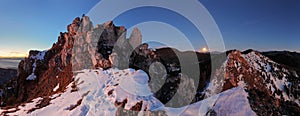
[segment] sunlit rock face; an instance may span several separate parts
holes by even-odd
[[[81,20],[80,26],[76,27],[77,22],[75,20],[75,24],[72,23],[69,27],[75,35],[74,36],[74,41],[72,53],[72,61],[73,71],[97,67],[105,69],[112,67],[123,69],[130,68],[128,67],[143,69],[148,73],[149,67],[153,62],[158,61],[158,58],[153,51],[149,49],[147,44],[142,44],[142,36],[140,31],[136,28],[134,28],[130,37],[126,40],[126,29],[122,26],[115,26],[112,21],[109,21],[100,25],[98,25],[94,28],[92,23],[87,16],[84,16]]]
[[[73,72],[72,74],[72,64],[71,60],[72,54],[72,49],[74,41],[74,37],[81,23],[81,18],[75,18],[71,24],[67,28],[68,32],[60,33],[57,42],[53,44],[53,45],[50,49],[43,51],[30,51],[28,57],[23,60],[19,63],[18,70],[18,74],[17,78],[14,83],[15,83],[13,89],[16,92],[10,97],[10,101],[6,101],[7,103],[6,105],[16,104],[29,101],[34,98],[45,96],[49,96],[55,93],[51,90],[60,83],[60,87],[56,90],[61,91],[72,81]]]
[[[97,25],[94,27],[88,16],[83,16],[82,18],[76,17],[72,23],[67,26],[67,32],[61,32],[56,43],[49,49],[44,51],[30,51],[30,52],[27,58],[21,61],[18,67],[18,77],[15,81],[15,85],[13,89],[15,92],[15,98],[7,105],[18,103],[25,102],[34,98],[42,96],[48,96],[54,93],[52,90],[58,83],[60,86],[58,90],[63,90],[72,80],[74,70],[75,71],[94,68],[101,68],[106,69],[113,67],[122,69],[129,68],[130,55],[133,53],[133,46],[137,46],[141,45],[141,35],[139,30],[135,29],[129,39],[126,39],[126,29],[122,26],[115,26],[111,20],[103,24]],[[112,53],[116,54],[114,58],[109,58]],[[42,88],[38,86],[44,86]]]
[[[92,23],[86,15],[81,18],[78,17],[74,19],[72,23],[67,26],[67,32],[61,32],[56,43],[49,49],[44,51],[30,51],[28,57],[23,60],[19,63],[17,79],[10,83],[14,87],[11,89],[15,92],[7,100],[5,105],[8,105],[25,102],[37,97],[46,96],[53,95],[51,94],[56,93],[51,90],[59,84],[58,91],[62,91],[72,80],[73,75],[73,71],[80,70],[78,69],[93,68],[97,63],[97,59],[101,59],[101,55],[97,51],[99,38],[101,36],[105,26],[101,25],[97,25],[94,29]],[[110,68],[110,65],[106,66]]]
[[[74,41],[72,61],[73,66],[73,70],[80,70],[88,68],[99,67],[106,69],[113,66],[122,69],[129,68],[129,58],[132,52],[133,52],[133,48],[140,45],[142,40],[140,32],[137,28],[133,31],[130,38],[126,40],[126,29],[122,26],[115,26],[111,20],[103,24],[98,25],[94,28],[89,18],[85,16],[82,18],[82,22],[76,33]],[[110,55],[114,53],[114,63],[110,59]]]
[[[93,68],[96,63],[96,51],[98,39],[103,31],[103,27],[99,26],[98,27],[94,29],[93,26],[92,22],[88,19],[90,18],[85,16],[82,18],[82,22],[78,28],[77,32],[76,30],[76,35],[74,35],[74,43],[72,51],[72,61],[73,69],[74,71],[79,70],[90,68]]]

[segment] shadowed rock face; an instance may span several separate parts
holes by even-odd
[[[11,81],[16,79],[17,74],[17,70],[13,69],[1,69],[0,67],[0,103],[1,103],[0,105],[3,105],[3,100],[4,102],[7,98],[8,97],[9,97],[11,93],[14,93],[10,90],[12,90],[11,87],[12,87],[11,85]]]
[[[126,30],[124,28],[118,27],[115,26],[112,21],[111,21],[104,23],[104,29],[102,33],[98,42],[98,52],[101,53],[102,57],[106,59],[108,59],[109,56],[112,52],[115,44],[123,33],[125,33]]]

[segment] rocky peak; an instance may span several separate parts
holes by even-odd
[[[226,69],[225,74],[225,82],[223,87],[223,91],[231,88],[234,87],[238,86],[240,81],[245,81],[249,83],[248,85],[247,83],[248,88],[251,89],[254,87],[262,87],[264,86],[257,81],[261,81],[261,79],[257,77],[259,77],[259,72],[258,72],[248,63],[247,59],[244,58],[242,52],[237,50],[235,50],[228,54],[228,59],[225,65]],[[255,53],[259,54],[259,53],[252,51]],[[256,84],[258,85],[253,85]]]
[[[67,28],[68,33],[72,34],[70,35],[75,35],[76,34],[79,27],[81,23],[81,19],[78,17],[76,17],[71,24],[68,25]]]
[[[83,16],[81,20],[81,23],[77,31],[77,33],[82,32],[86,33],[87,32],[92,30],[93,28],[93,23],[91,22],[89,17],[87,16]]]
[[[111,29],[115,27],[115,24],[114,26],[113,21],[108,21],[103,24],[103,25],[105,29]]]
[[[12,102],[8,102],[4,105],[13,105],[29,101],[34,98],[41,97],[45,98],[47,101],[49,96],[55,93],[55,92],[51,90],[59,84],[60,86],[57,91],[63,91],[67,85],[71,82],[73,77],[71,59],[72,55],[72,51],[74,40],[74,36],[78,34],[78,30],[81,24],[81,22],[87,20],[84,18],[83,20],[78,17],[73,20],[73,21],[67,28],[68,32],[61,32],[56,43],[55,42],[50,49],[43,51],[30,50],[28,57],[23,60],[19,63],[18,70],[18,75],[13,89],[14,93],[8,96]]]
[[[83,23],[79,28],[79,34],[74,37],[75,39],[73,50],[72,62],[74,68],[72,69],[75,71],[90,68],[98,67],[106,69],[112,66],[109,60],[109,55],[111,54],[115,44],[121,38],[125,38],[126,29],[123,27],[119,27],[114,25],[112,21],[109,21],[103,24],[99,25],[98,25],[94,28],[93,29],[92,24],[87,16],[86,15],[83,19]]]
[[[16,84],[14,90],[15,94],[10,97],[15,98],[12,103],[7,105],[15,104],[29,101],[34,98],[41,97],[46,97],[56,93],[51,90],[59,84],[58,91],[63,91],[68,84],[72,81],[73,71],[98,67],[106,69],[112,66],[111,62],[116,63],[108,57],[113,53],[114,48],[116,45],[119,52],[114,52],[119,56],[126,55],[128,60],[131,53],[133,51],[129,41],[133,42],[136,40],[126,39],[126,29],[122,26],[115,26],[111,20],[103,24],[97,25],[94,29],[93,24],[87,16],[83,16],[82,18],[77,17],[67,27],[67,32],[61,32],[56,43],[49,49],[45,51],[35,51],[33,50],[29,52],[29,56],[20,62],[18,70],[18,76],[16,80]],[[139,42],[134,42],[138,45],[141,41],[141,36],[135,36],[132,38],[138,37]],[[140,35],[136,28],[133,35]],[[124,52],[128,47],[130,51]],[[129,63],[127,61],[127,68],[129,67]],[[120,44],[114,45],[119,41]]]
[[[142,44],[142,37],[141,33],[138,28],[134,28],[131,34],[129,41],[130,45],[134,48],[135,48]]]

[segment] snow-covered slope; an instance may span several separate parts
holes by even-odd
[[[17,108],[10,109],[7,111],[12,111],[16,110],[18,111],[6,114],[11,115],[68,115],[86,115],[90,116],[97,115],[116,115],[119,108],[124,108],[124,110],[137,111],[160,111],[168,115],[181,115],[179,114],[188,115],[203,115],[212,110],[218,114],[239,115],[253,115],[255,114],[251,109],[247,99],[247,93],[240,87],[234,88],[199,102],[180,108],[174,108],[166,107],[158,100],[154,97],[147,86],[148,78],[147,74],[141,70],[126,69],[124,70],[113,69],[105,70],[99,69],[97,70],[85,70],[79,71],[76,77],[74,77],[74,82],[70,84],[64,92],[55,94],[51,98],[50,104],[40,109],[36,109],[36,106],[39,105],[43,98],[37,98],[33,100],[33,102],[22,105]],[[237,105],[232,101],[240,101]],[[147,112],[138,112],[142,114]],[[6,110],[1,110],[2,112]]]
[[[253,112],[251,108],[247,98],[248,97],[248,93],[241,87],[237,87],[233,88],[213,96],[185,107],[179,108],[170,108],[166,107],[165,110],[166,111],[168,115],[172,116],[176,115],[193,116],[199,116],[211,114],[212,116],[213,114],[220,115],[243,116],[252,116],[256,115],[254,111]]]

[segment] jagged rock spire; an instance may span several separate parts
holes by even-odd
[[[138,28],[134,28],[131,34],[129,41],[130,45],[134,48],[135,48],[142,44],[142,36],[140,30]]]

